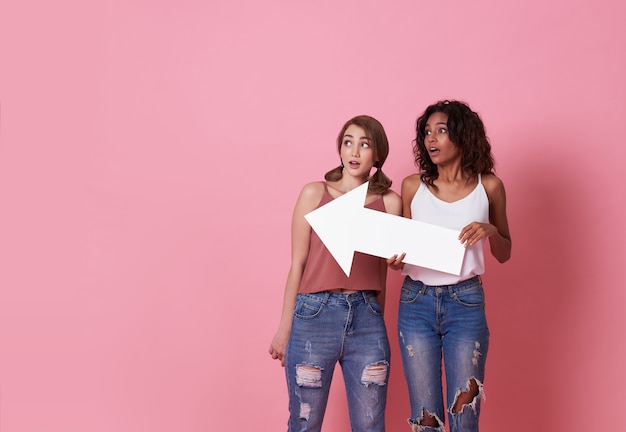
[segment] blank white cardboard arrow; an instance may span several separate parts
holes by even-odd
[[[406,253],[405,263],[411,264],[444,272],[459,275],[461,270],[465,249],[458,239],[458,231],[401,217],[370,209],[364,208],[368,187],[368,182],[362,185],[304,216],[345,273],[350,274],[354,252],[356,251],[384,258],[388,258],[396,254]]]

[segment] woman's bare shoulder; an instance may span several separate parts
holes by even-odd
[[[495,191],[504,189],[504,185],[501,179],[494,174],[486,174],[482,176],[482,183],[484,187],[487,191]]]
[[[404,178],[402,183],[402,187],[409,186],[418,186],[421,182],[421,175],[418,173],[414,174],[412,174]]]
[[[422,181],[420,174],[413,174],[404,178],[402,184],[402,195],[404,196],[409,195],[413,195],[417,190]]]
[[[398,215],[402,215],[402,201],[400,195],[393,190],[389,189],[383,196],[383,199],[387,213]]]
[[[321,199],[325,191],[326,186],[324,182],[320,181],[308,183],[302,187],[299,198],[299,203],[306,205],[308,207],[313,206],[317,206]]]
[[[493,174],[482,175],[482,183],[490,202],[505,200],[505,189],[502,180]]]

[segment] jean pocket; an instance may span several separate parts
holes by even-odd
[[[423,295],[421,291],[417,291],[415,290],[402,287],[400,295],[400,300],[399,298],[400,303],[407,304],[413,303],[417,301],[419,297]]]
[[[298,296],[294,312],[295,317],[302,319],[311,319],[317,317],[321,312],[324,306],[323,302],[316,299],[313,299],[306,296]]]
[[[469,307],[481,307],[485,304],[483,288],[479,285],[462,290],[457,291],[452,294],[452,298],[461,305]]]
[[[376,297],[372,296],[368,301],[367,303],[369,312],[376,316],[381,316],[383,315],[381,306],[380,305]]]

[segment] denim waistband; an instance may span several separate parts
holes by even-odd
[[[415,281],[408,276],[405,278],[403,286],[426,294],[442,294],[443,292],[452,293],[460,291],[477,286],[482,286],[482,282],[480,276],[478,275],[473,277],[451,285],[427,285],[420,281]]]
[[[346,294],[342,293],[326,291],[315,293],[298,294],[298,296],[306,296],[311,299],[317,300],[324,304],[343,304],[363,302],[368,302],[372,297],[376,297],[378,291],[370,290],[362,290]]]

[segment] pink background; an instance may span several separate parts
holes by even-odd
[[[487,400],[481,422],[483,431],[626,430],[625,240],[624,121],[626,114],[626,8],[622,0],[494,2],[474,1],[269,0],[265,1],[125,0],[1,0],[0,11],[0,431],[88,432],[286,430],[287,400],[283,370],[266,352],[278,322],[289,257],[290,215],[300,187],[337,165],[334,137],[346,119],[365,112],[383,121],[392,145],[386,169],[397,191],[402,178],[413,171],[411,147],[415,117],[430,103],[445,97],[466,100],[482,115],[494,148],[498,172],[507,187],[513,246],[513,260],[501,266],[490,258],[485,280],[492,340],[486,383]],[[408,404],[395,331],[400,277],[390,275],[387,319],[393,350],[387,424],[390,431],[407,431]],[[337,375],[324,428],[328,432],[348,430],[345,397]]]

